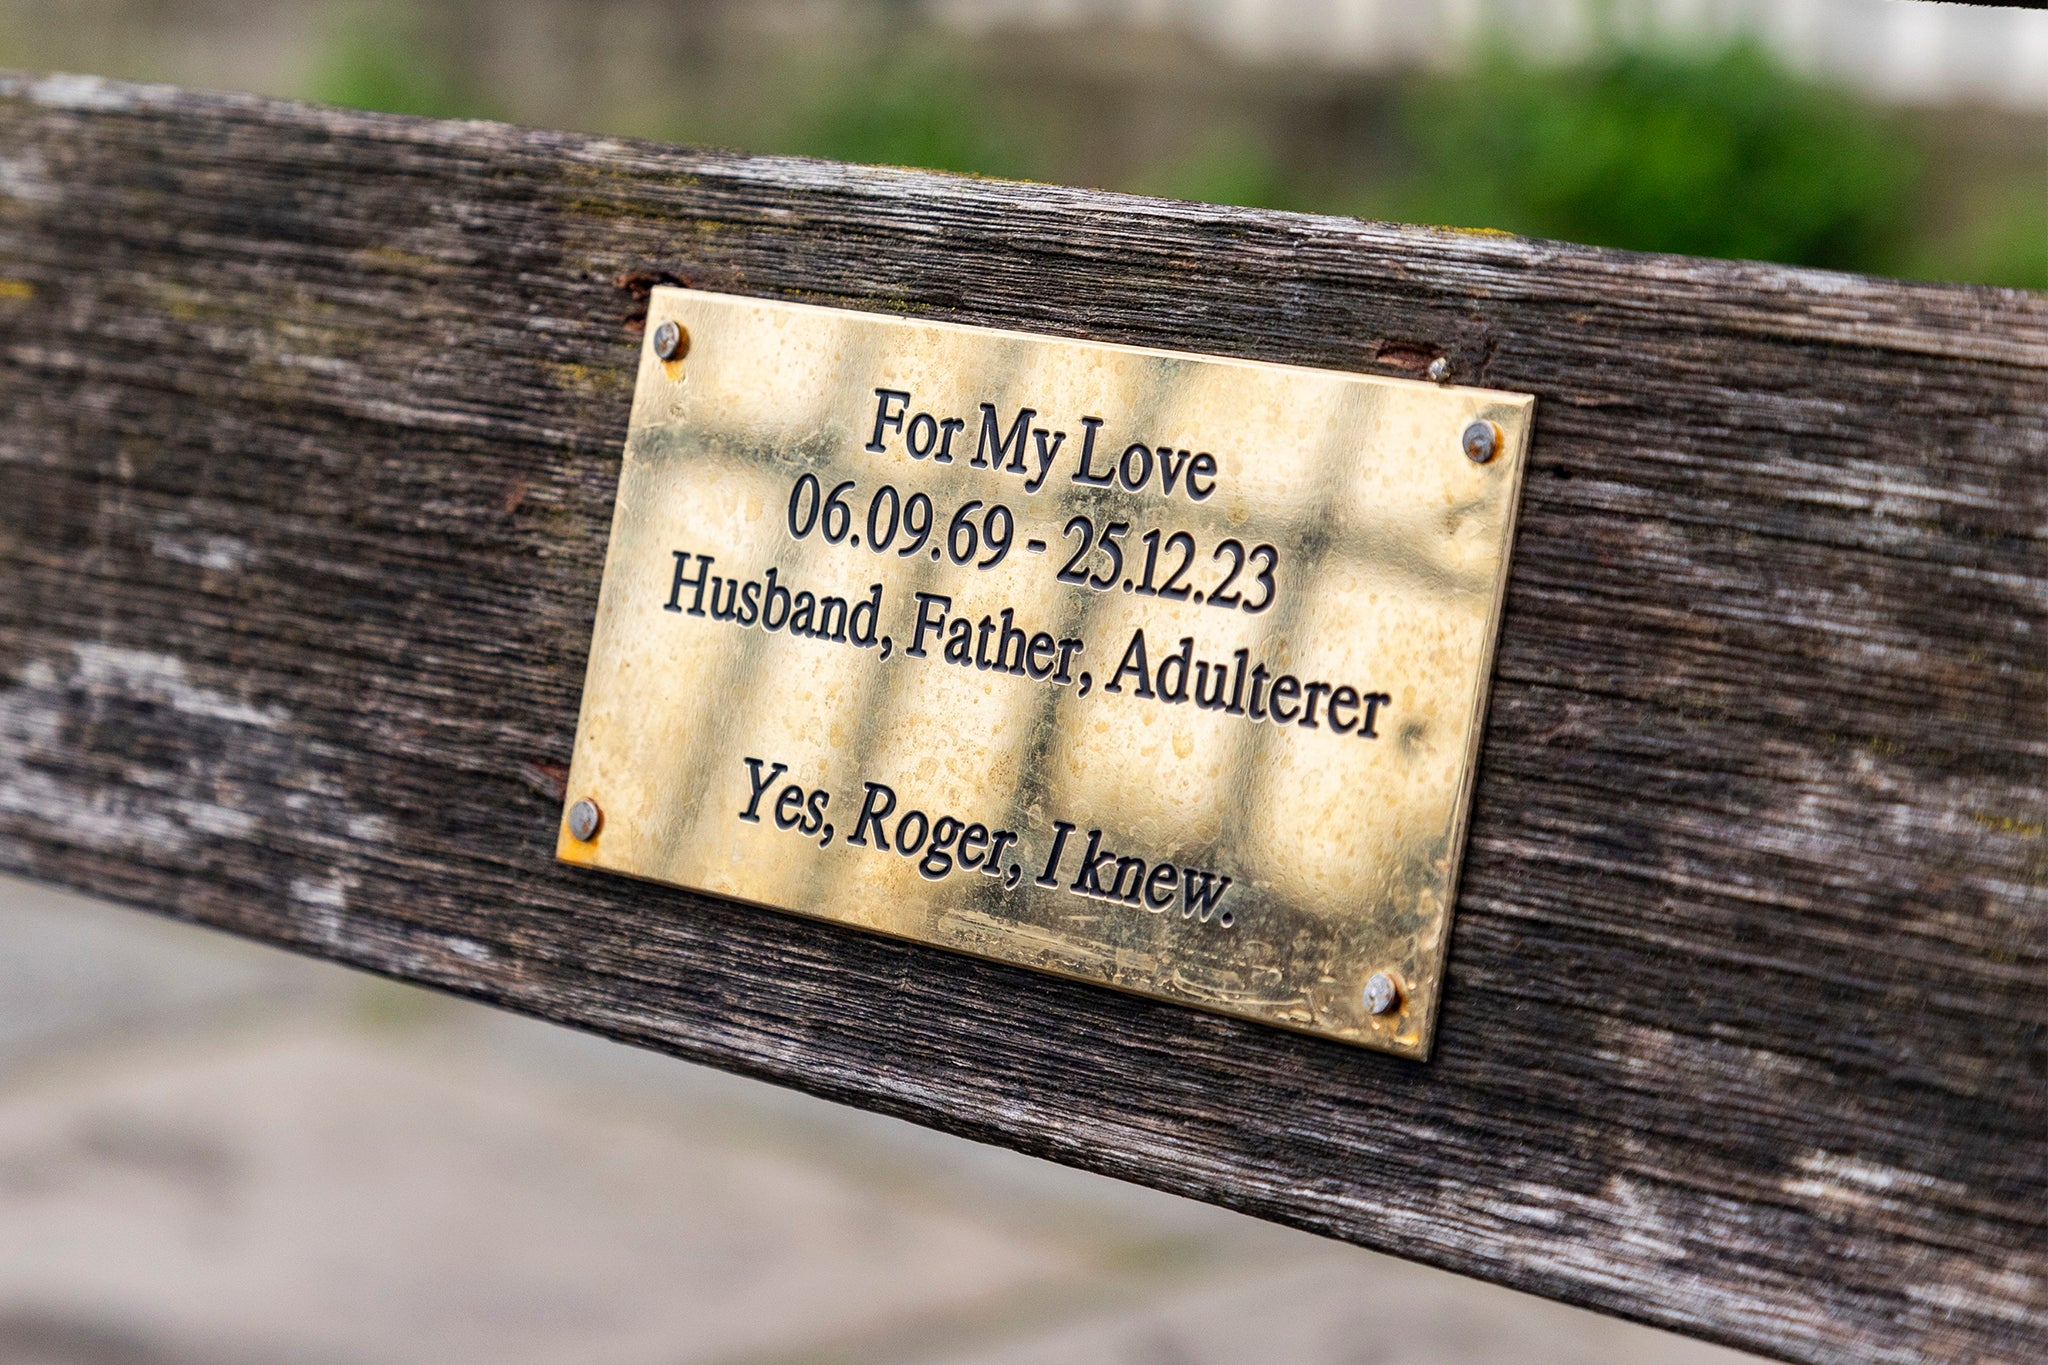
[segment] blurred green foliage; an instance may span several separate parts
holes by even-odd
[[[1612,44],[1577,64],[1545,64],[1494,49],[1455,73],[1409,79],[1335,122],[1294,96],[1282,72],[1236,103],[1190,104],[1164,118],[1171,136],[1109,179],[1109,187],[1204,201],[1486,228],[1602,245],[2048,289],[2048,157],[2030,185],[1999,177],[1949,184],[1924,134],[1931,121],[1873,105],[1798,77],[1756,46],[1712,50],[1638,49]],[[1088,143],[1116,135],[1083,115],[1062,118],[1037,76],[1015,74],[1009,52],[935,43],[928,36],[816,55],[808,65],[752,78],[776,99],[733,98],[650,131],[685,139],[712,137],[751,148],[997,176],[1090,184]],[[388,111],[453,117],[493,115],[493,101],[440,55],[453,49],[395,9],[355,10],[337,29],[309,93],[330,102]],[[1340,142],[1365,136],[1393,145],[1390,155],[1347,160]]]
[[[308,83],[307,97],[322,102],[371,111],[443,118],[479,118],[499,116],[493,101],[460,75],[450,57],[450,50],[408,10],[383,6],[345,11],[330,30],[323,53]]]
[[[1142,172],[1128,188],[1136,192],[1201,202],[1314,212],[1346,212],[1354,209],[1285,171],[1272,143],[1272,134],[1227,124],[1202,130],[1180,154]]]
[[[1881,269],[1898,252],[1910,194],[1922,171],[1913,145],[1869,110],[1831,91],[1795,79],[1753,46],[1700,55],[1671,51],[1618,51],[1579,65],[1545,69],[1496,52],[1465,77],[1423,82],[1407,104],[1407,122],[1422,163],[1418,174],[1393,198],[1403,217],[1627,248],[1861,270]]]
[[[1949,227],[1914,235],[1884,271],[1920,279],[1989,284],[2048,290],[2048,157],[2034,180],[1991,185],[1969,195]]]
[[[885,79],[868,69],[827,73],[803,83],[810,91],[795,128],[782,138],[796,153],[850,162],[902,166],[1023,179],[1037,170],[1033,130],[1015,116],[973,70],[942,51],[906,45],[887,54]]]

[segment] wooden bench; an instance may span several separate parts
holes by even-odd
[[[0,867],[1561,1299],[1794,1359],[2048,1358],[2048,297],[653,145],[472,123],[440,123],[72,78],[0,77]],[[1443,358],[1455,380],[1538,394],[1538,417],[1434,1059],[1422,1065],[813,922],[560,866],[552,856],[647,290],[660,283],[1412,378]]]

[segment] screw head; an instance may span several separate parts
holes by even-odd
[[[1461,445],[1467,457],[1475,463],[1483,464],[1491,461],[1497,453],[1500,440],[1498,430],[1492,422],[1483,420],[1470,423],[1461,436]]]
[[[1391,973],[1382,971],[1372,974],[1365,984],[1362,995],[1365,1007],[1372,1015],[1382,1015],[1393,1009],[1400,1003],[1402,994],[1399,984]]]
[[[659,358],[665,361],[678,360],[686,350],[686,336],[680,325],[672,320],[661,322],[656,328],[653,337],[654,349]]]
[[[602,824],[602,812],[594,802],[586,798],[573,803],[568,814],[568,825],[571,836],[578,841],[587,842],[594,838]]]
[[[1439,356],[1431,360],[1427,368],[1427,377],[1431,380],[1440,383],[1448,379],[1450,372],[1450,366],[1446,357]]]

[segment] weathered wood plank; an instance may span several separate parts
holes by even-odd
[[[72,79],[0,78],[0,841],[1,866],[1569,1300],[1794,1358],[2042,1358],[2048,1343],[2048,299],[870,169],[365,115]],[[1435,1061],[1424,1066],[559,865],[550,860],[646,285],[660,281],[1241,356],[1413,375],[1442,353],[1460,379],[1539,394],[1538,427]]]

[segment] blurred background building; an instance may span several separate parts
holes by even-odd
[[[1187,32],[1242,60],[1379,71],[1449,67],[1491,41],[1554,61],[1592,56],[1611,40],[1704,48],[1753,40],[1793,72],[1842,83],[1879,99],[1925,103],[1983,103],[2048,111],[2048,27],[2015,11],[1953,5],[1872,4],[1871,0],[936,0],[928,9],[944,22],[970,29],[1116,27]]]
[[[0,64],[256,91],[402,112],[503,118],[522,123],[1072,183],[1210,201],[1502,229],[1609,245],[1775,260],[1921,278],[2048,288],[2048,12],[1894,0],[638,0],[0,0]]]

